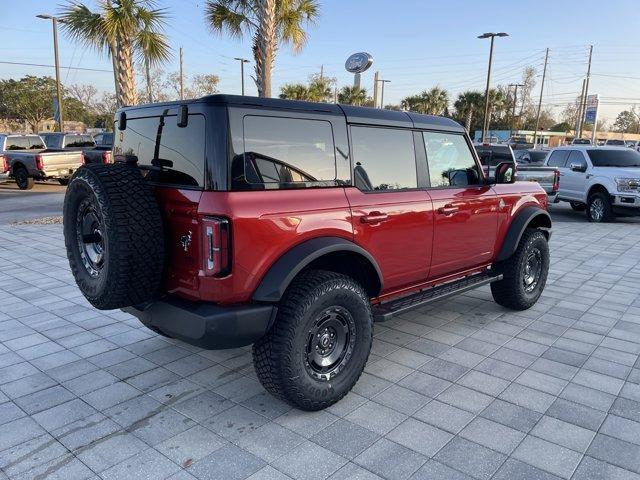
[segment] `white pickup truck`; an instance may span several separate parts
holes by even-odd
[[[14,179],[20,189],[25,190],[33,188],[35,180],[56,179],[61,185],[66,185],[75,171],[84,163],[84,157],[82,151],[51,151],[46,148],[45,143],[39,135],[10,135],[0,134],[0,173]]]
[[[613,220],[617,216],[640,216],[640,153],[632,149],[624,147],[596,147],[589,145],[573,145],[553,149],[545,160],[546,165],[559,168],[561,177],[557,200],[569,202],[575,211],[585,211],[590,222],[605,222]]]

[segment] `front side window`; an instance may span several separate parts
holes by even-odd
[[[233,159],[232,166],[232,183],[234,189],[244,189],[263,188],[278,189],[303,187],[308,184],[315,186],[336,186],[336,158],[332,126],[330,122],[323,120],[298,119],[279,117],[244,116],[244,152]]]
[[[137,156],[137,164],[142,167],[150,167],[146,177],[149,181],[169,185],[192,187],[204,187],[205,157],[205,120],[203,115],[197,114],[190,114],[187,126],[182,128],[178,127],[176,116],[170,116],[138,118],[127,119],[126,129],[122,133],[122,140],[114,147],[114,156]]]
[[[575,151],[571,151],[570,156],[569,154],[567,165],[571,167],[573,165],[578,165],[584,168],[588,167],[587,166],[586,161],[581,151],[573,150]]]
[[[417,188],[417,178],[415,154],[413,140],[413,133],[408,130],[368,127],[352,127],[351,131],[355,186],[363,191],[378,191]]]
[[[448,133],[423,132],[430,178],[431,187],[457,187],[480,184],[482,179],[472,153],[463,135]]]
[[[557,167],[562,168],[566,165],[569,154],[569,150],[554,150],[550,155],[548,160],[547,165],[551,167]]]

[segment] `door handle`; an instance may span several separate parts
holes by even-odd
[[[377,211],[374,211],[361,217],[361,223],[369,224],[373,224],[382,222],[388,220],[388,214]]]
[[[444,206],[437,209],[438,213],[444,215],[452,215],[460,210],[459,209],[458,207],[451,204],[448,204]]]

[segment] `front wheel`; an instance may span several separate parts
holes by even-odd
[[[363,371],[370,353],[373,333],[371,308],[368,296],[360,285],[351,278],[341,274],[319,270],[310,270],[298,276],[288,288],[279,306],[276,320],[270,331],[253,346],[253,361],[258,378],[267,391],[295,407],[305,410],[318,410],[328,407],[346,395],[356,383]]]
[[[542,231],[535,229],[527,229],[523,234],[517,249],[513,255],[495,268],[503,275],[503,279],[491,284],[491,292],[496,303],[508,308],[516,310],[526,310],[535,304],[539,298],[546,283],[549,267],[549,253],[547,237]]]
[[[590,222],[596,223],[609,222],[613,220],[613,215],[611,201],[608,194],[604,192],[596,192],[589,196],[587,204],[587,217]]]
[[[29,190],[34,187],[35,181],[33,177],[30,177],[26,168],[22,166],[19,166],[15,168],[14,174],[14,178],[19,189],[22,190]]]

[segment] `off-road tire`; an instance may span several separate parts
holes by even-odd
[[[309,270],[299,275],[288,288],[280,303],[274,325],[267,334],[253,345],[253,363],[259,380],[267,391],[293,406],[303,410],[313,411],[326,408],[343,398],[355,384],[364,370],[371,348],[373,333],[373,324],[369,298],[360,284],[348,276],[323,270]],[[305,353],[308,342],[307,337],[316,318],[333,306],[346,309],[355,323],[355,341],[351,356],[345,366],[329,380],[319,380],[309,373]]]
[[[570,205],[573,210],[577,212],[581,212],[585,211],[587,207],[586,204],[585,204],[581,202],[570,202]]]
[[[18,166],[14,169],[13,176],[17,185],[20,190],[29,190],[33,188],[35,184],[34,178],[29,176],[27,169],[23,166]]]
[[[549,268],[549,253],[547,237],[540,229],[526,229],[514,254],[508,259],[496,266],[496,270],[503,275],[503,279],[492,283],[491,290],[494,300],[499,304],[507,308],[515,310],[526,310],[535,304],[540,296],[545,286]],[[541,265],[540,274],[534,289],[530,292],[526,291],[524,280],[528,256],[536,249],[540,252]]]
[[[154,298],[161,285],[164,265],[164,234],[161,213],[152,191],[136,167],[121,162],[109,165],[97,164],[85,165],[78,169],[71,179],[65,196],[63,221],[66,250],[71,270],[80,289],[89,302],[98,309],[115,309],[141,304]],[[82,245],[78,236],[80,212],[82,206],[93,209],[101,232],[103,254],[100,269],[95,268],[93,277],[82,256]]]
[[[601,223],[613,221],[614,217],[610,198],[608,194],[604,192],[595,192],[589,196],[586,208],[588,221],[594,223]],[[598,217],[593,210],[595,202],[602,202],[603,210],[602,216]]]
[[[64,186],[68,186],[69,182],[70,182],[70,178],[59,178],[58,181],[60,185]]]

